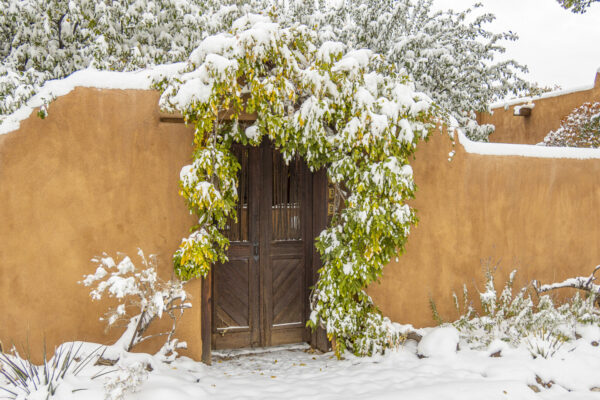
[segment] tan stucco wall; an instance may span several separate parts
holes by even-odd
[[[496,126],[496,130],[489,138],[490,142],[530,144],[540,143],[549,132],[558,128],[562,119],[568,115],[576,108],[587,102],[600,101],[600,73],[597,73],[593,88],[589,90],[584,90],[548,97],[533,99],[534,107],[530,116],[513,116],[514,107],[528,103],[526,102],[514,104],[506,108],[502,107],[493,109],[493,114],[483,113],[478,115],[478,123],[483,124],[491,124]]]
[[[6,349],[11,343],[24,344],[28,336],[32,354],[40,354],[44,337],[49,348],[69,339],[110,343],[118,332],[105,335],[99,317],[106,308],[106,303],[91,303],[87,289],[75,283],[94,268],[88,259],[105,251],[112,255],[119,251],[135,256],[137,246],[160,257],[163,277],[168,278],[171,272],[170,257],[194,221],[177,192],[179,169],[191,159],[191,130],[180,124],[160,123],[157,108],[158,94],[150,91],[78,89],[54,102],[46,121],[32,116],[15,132],[0,136],[0,337]],[[521,284],[535,277],[545,282],[588,273],[600,260],[600,160],[543,159],[469,154],[457,143],[453,162],[446,161],[452,146],[448,137],[435,132],[429,142],[420,147],[414,167],[418,191],[413,205],[419,210],[420,224],[412,232],[405,255],[385,268],[381,285],[369,289],[376,302],[393,320],[420,326],[433,324],[427,298],[432,295],[444,317],[454,317],[450,294],[464,283],[481,285],[481,258],[502,259],[500,278],[517,266]],[[178,337],[189,342],[189,356],[200,358],[200,286],[198,280],[188,286],[194,305],[181,322]]]
[[[518,268],[516,287],[528,284],[534,278],[546,284],[580,274],[588,276],[600,259],[600,159],[585,160],[530,158],[515,156],[495,156],[468,154],[460,144],[455,146],[456,154],[452,162],[446,161],[453,146],[447,136],[435,133],[430,142],[421,147],[413,164],[418,190],[413,205],[418,211],[420,222],[412,231],[408,242],[406,254],[385,268],[381,285],[371,287],[369,292],[385,314],[393,320],[422,326],[433,325],[428,299],[433,298],[443,318],[454,319],[456,315],[451,296],[453,290],[461,295],[463,282],[467,284],[476,304],[478,299],[476,288],[483,289],[483,260],[501,261],[497,276],[500,286],[513,268]]]
[[[107,303],[91,302],[88,289],[76,283],[84,273],[93,273],[94,267],[89,261],[94,255],[128,253],[136,263],[138,247],[160,257],[163,278],[169,278],[172,271],[171,256],[193,222],[178,191],[179,170],[191,159],[192,132],[181,124],[159,123],[157,104],[158,94],[150,91],[77,89],[51,103],[48,119],[42,120],[34,115],[22,123],[18,131],[0,136],[0,337],[6,349],[11,344],[24,345],[28,339],[33,356],[40,355],[44,336],[49,349],[66,340],[85,340],[109,344],[119,331],[104,335],[104,325],[98,319],[106,309]],[[179,337],[188,341],[191,355],[200,356],[200,335],[199,300],[182,321]],[[200,299],[199,281],[187,286],[195,301]]]

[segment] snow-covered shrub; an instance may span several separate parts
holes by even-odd
[[[186,283],[176,280],[162,281],[157,274],[157,258],[151,254],[147,259],[142,251],[137,251],[144,269],[137,271],[135,266],[128,256],[123,256],[117,264],[111,256],[105,255],[91,260],[98,266],[94,274],[84,275],[84,280],[80,282],[87,286],[93,286],[90,294],[93,300],[100,300],[104,295],[117,299],[119,303],[117,307],[110,308],[102,320],[106,321],[107,328],[115,326],[120,322],[126,321],[127,325],[126,330],[114,345],[125,351],[129,351],[138,344],[148,339],[159,336],[166,336],[165,343],[158,354],[163,357],[165,361],[170,361],[177,356],[176,349],[186,348],[186,343],[178,341],[174,336],[177,321],[181,316],[186,308],[190,308],[191,304],[186,301],[188,295],[182,286]],[[144,336],[151,323],[156,319],[161,319],[164,313],[173,320],[171,331]]]
[[[99,352],[101,346],[85,355],[82,351],[83,342],[78,345],[74,342],[59,346],[56,350],[54,355],[49,361],[43,353],[44,363],[38,366],[32,363],[29,358],[24,359],[13,349],[13,354],[0,353],[0,390],[6,394],[8,399],[46,399],[54,397],[58,387],[66,376],[76,376],[88,365],[94,361],[100,356]]]
[[[585,147],[592,148],[600,148],[600,102],[590,103],[588,102],[579,107],[575,108],[570,114],[561,121],[561,125],[557,130],[549,132],[542,142],[546,146]]]
[[[180,187],[189,207],[198,217],[197,229],[184,240],[174,258],[175,269],[183,279],[205,276],[214,262],[225,260],[228,241],[220,231],[235,214],[238,163],[230,149],[233,142],[257,146],[264,138],[269,138],[288,161],[299,154],[314,171],[326,165],[329,178],[336,188],[336,203],[345,205],[333,217],[332,225],[318,236],[316,245],[323,261],[320,277],[313,292],[309,325],[325,327],[330,339],[336,341],[338,354],[347,349],[362,355],[383,351],[390,343],[389,321],[383,317],[366,292],[366,287],[380,277],[384,266],[403,249],[411,226],[416,220],[415,212],[405,203],[414,194],[414,183],[409,160],[419,142],[435,127],[434,108],[429,97],[414,90],[414,86],[404,74],[382,61],[382,57],[367,49],[354,50],[339,42],[327,41],[319,45],[319,31],[298,23],[286,27],[263,15],[249,14],[234,22],[228,31],[207,38],[192,53],[186,66],[177,74],[158,83],[163,90],[161,105],[164,109],[181,111],[186,121],[195,125],[194,164],[182,168]],[[243,129],[237,120],[243,110],[257,113],[257,120],[251,127]],[[221,119],[218,114],[231,109],[231,119]]]
[[[460,316],[453,324],[459,331],[462,339],[473,348],[486,348],[493,340],[501,340],[515,346],[529,343],[532,354],[550,354],[560,343],[575,339],[575,328],[581,324],[600,324],[600,313],[594,306],[594,297],[582,298],[577,294],[557,307],[549,295],[540,295],[536,302],[532,298],[528,287],[523,287],[514,295],[513,286],[516,270],[512,271],[500,295],[496,292],[493,270],[488,270],[486,274],[485,290],[479,293],[481,313],[474,308],[465,285],[460,305],[457,294],[453,295],[455,306]]]
[[[417,348],[417,353],[423,357],[453,357],[456,353],[459,341],[459,333],[453,326],[446,326],[432,330],[423,336],[419,342]]]
[[[596,278],[595,274],[600,270],[600,265],[595,267],[590,276],[582,277],[569,278],[563,281],[550,284],[540,285],[538,281],[534,280],[531,284],[538,294],[539,294],[559,289],[569,288],[581,290],[587,293],[589,299],[598,306],[600,306],[600,285],[595,284]],[[582,321],[591,323],[595,322],[593,314],[586,314],[587,307],[585,302],[581,302],[577,295],[571,303]]]
[[[548,358],[553,357],[568,339],[554,333],[543,328],[534,332],[524,339],[525,344],[533,358],[539,358],[537,357]]]
[[[113,373],[105,380],[104,389],[106,394],[105,399],[108,400],[120,400],[124,399],[126,394],[135,392],[148,378],[148,373],[147,366],[141,362],[136,362],[124,367],[119,365],[118,370]]]

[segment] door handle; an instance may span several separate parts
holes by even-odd
[[[253,245],[253,254],[255,262],[258,262],[259,258],[259,242],[254,242]]]

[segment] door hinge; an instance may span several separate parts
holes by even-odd
[[[259,259],[259,242],[254,242],[253,245],[253,251],[254,259],[257,263]]]

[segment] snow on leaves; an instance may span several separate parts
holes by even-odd
[[[575,147],[600,148],[600,101],[593,103],[585,103],[579,107],[575,108],[569,115],[562,120],[559,128],[548,133],[542,142],[546,146]]]
[[[155,0],[103,1],[79,0],[66,1],[52,0],[0,0],[0,118],[15,111],[37,92],[44,82],[65,77],[73,72],[90,67],[106,70],[129,71],[160,64],[184,60],[202,39],[211,33],[222,29],[222,24],[230,24],[233,15],[241,12],[236,6],[222,7],[220,1],[212,0]]]
[[[346,349],[362,355],[382,352],[396,340],[389,321],[382,316],[364,290],[381,275],[382,268],[403,249],[410,227],[417,219],[405,201],[413,196],[414,186],[409,160],[417,145],[434,127],[433,108],[429,97],[416,91],[406,76],[383,62],[381,56],[367,49],[354,50],[342,43],[326,41],[319,46],[319,32],[300,24],[280,25],[264,15],[248,14],[233,22],[230,31],[205,38],[180,72],[156,84],[163,89],[161,105],[164,109],[182,112],[186,121],[196,126],[194,163],[183,168],[181,175],[181,193],[199,220],[194,232],[184,240],[174,257],[175,270],[185,279],[206,275],[214,262],[226,260],[227,240],[219,231],[235,213],[238,164],[229,149],[234,142],[256,146],[263,140],[270,140],[288,160],[299,154],[313,170],[328,166],[329,178],[336,188],[337,213],[330,227],[321,233],[316,245],[324,263],[311,300],[313,311],[308,325],[325,327],[339,354]],[[241,113],[255,113],[258,117],[252,126],[246,128],[238,121]]]
[[[114,326],[121,321],[128,321],[127,328],[115,345],[123,350],[128,351],[138,344],[152,337],[167,335],[167,341],[159,353],[167,360],[173,359],[176,355],[176,349],[185,348],[186,344],[173,338],[177,320],[185,308],[190,308],[191,304],[186,302],[188,295],[183,288],[184,282],[172,280],[165,282],[157,277],[157,258],[153,255],[146,258],[143,252],[139,249],[138,254],[145,269],[138,271],[129,257],[125,255],[117,264],[111,256],[106,255],[92,259],[97,266],[95,273],[84,276],[84,280],[80,282],[85,286],[92,287],[90,294],[93,300],[99,300],[106,296],[117,299],[119,304],[115,307],[108,310],[106,317],[100,319],[106,321],[108,327]],[[161,319],[165,312],[174,321],[170,332],[144,336],[145,331],[156,318]],[[132,309],[137,310],[137,314],[129,317],[128,312]]]
[[[37,92],[46,80],[62,78],[78,70],[93,67],[100,69],[126,71],[185,60],[197,66],[204,65],[207,71],[197,70],[196,74],[223,73],[226,68],[238,68],[221,56],[229,49],[254,48],[245,55],[259,58],[268,57],[272,36],[268,29],[278,29],[272,20],[260,24],[252,12],[272,12],[274,21],[289,25],[298,21],[317,30],[313,43],[318,49],[315,59],[322,63],[337,62],[336,72],[357,70],[371,51],[384,55],[382,61],[405,71],[416,84],[416,89],[429,95],[442,110],[456,119],[471,139],[486,141],[494,127],[477,125],[473,112],[487,110],[489,103],[510,95],[520,95],[531,88],[519,75],[525,68],[512,60],[496,62],[495,57],[504,52],[502,40],[517,40],[513,33],[491,33],[484,28],[495,18],[491,14],[473,15],[473,10],[432,12],[432,0],[403,0],[391,2],[384,0],[354,1],[281,2],[273,0],[202,1],[196,0],[132,0],[125,2],[77,0],[68,2],[37,0],[0,0],[0,118],[15,111]],[[203,101],[211,89],[203,84],[202,75],[191,81],[178,94],[180,98],[172,101],[183,106],[191,100]],[[320,92],[317,74],[306,71],[308,85],[313,85],[314,92]],[[340,62],[337,58],[346,48],[358,49]],[[226,31],[231,28],[237,32],[237,39]],[[254,29],[243,28],[250,23]],[[210,40],[202,40],[216,33]]]
[[[300,21],[309,26],[316,26],[320,40],[326,44],[333,38],[350,48],[366,48],[383,55],[385,63],[403,70],[415,82],[416,88],[431,97],[440,109],[456,120],[471,140],[486,141],[493,129],[491,125],[478,126],[475,117],[475,111],[487,111],[490,103],[511,95],[519,96],[531,89],[531,85],[524,80],[521,73],[526,71],[525,67],[512,60],[496,61],[496,57],[505,51],[502,41],[515,41],[518,37],[512,33],[494,33],[486,29],[495,17],[488,13],[477,13],[480,4],[461,12],[432,10],[433,0],[401,0],[397,1],[377,0],[358,1],[352,0],[341,1],[337,6],[326,0],[290,5],[282,10],[279,19],[287,21]],[[321,58],[326,58],[329,53],[341,50],[327,45],[322,51]],[[357,60],[348,60],[340,68],[348,67]],[[268,5],[269,0],[262,1]]]
[[[513,270],[499,295],[495,286],[493,271],[489,270],[486,273],[485,290],[479,293],[481,314],[474,308],[468,296],[466,285],[464,287],[461,302],[456,294],[453,295],[455,306],[460,316],[453,324],[458,330],[462,339],[472,348],[483,349],[498,341],[504,342],[516,347],[522,344],[526,346],[534,357],[541,356],[545,358],[552,355],[552,348],[568,341],[575,340],[577,336],[576,330],[582,325],[591,324],[597,325],[600,321],[600,312],[594,306],[596,296],[581,297],[578,293],[558,307],[549,295],[543,295],[534,280],[534,287],[538,292],[538,296],[532,298],[527,286],[513,293],[513,285],[517,270]],[[544,290],[568,286],[569,280],[562,283],[542,286]],[[577,282],[591,282],[590,278],[578,278],[571,280]],[[550,345],[550,349],[544,347]]]

